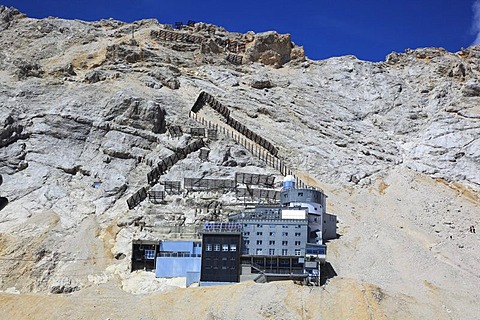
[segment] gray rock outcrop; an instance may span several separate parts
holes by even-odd
[[[351,278],[360,297],[365,286],[389,293],[392,302],[399,297],[414,304],[411,318],[422,318],[426,313],[414,313],[418,306],[432,305],[432,310],[453,301],[469,310],[476,306],[478,281],[475,271],[480,258],[475,246],[475,236],[465,231],[478,222],[480,179],[480,47],[474,46],[453,54],[441,48],[425,48],[387,55],[385,62],[365,62],[350,56],[314,61],[306,58],[302,48],[293,44],[290,36],[274,32],[238,34],[202,22],[176,31],[151,19],[129,23],[112,20],[93,22],[26,18],[15,9],[0,7],[0,88],[0,173],[3,177],[0,195],[9,199],[0,218],[0,270],[0,290],[14,289],[23,292],[67,293],[88,288],[102,281],[116,283],[129,277],[131,240],[195,235],[195,227],[210,219],[225,219],[226,215],[244,208],[234,191],[185,192],[184,178],[233,180],[236,172],[270,174],[281,180],[283,176],[224,133],[209,138],[201,150],[181,155],[149,190],[164,191],[168,181],[182,184],[180,192],[168,194],[160,205],[146,199],[130,211],[125,201],[147,184],[147,175],[164,159],[174,155],[194,141],[198,129],[227,124],[213,108],[202,108],[197,122],[188,115],[201,91],[206,91],[225,106],[237,121],[273,144],[278,150],[278,156],[308,184],[326,189],[332,203],[328,209],[338,214],[341,238],[328,245],[337,273]],[[451,278],[456,280],[458,288],[450,288]],[[461,318],[461,308],[451,316]]]

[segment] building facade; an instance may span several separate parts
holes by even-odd
[[[157,242],[137,241],[133,243],[132,269],[155,269],[158,277],[188,276],[191,282],[200,280],[200,285],[239,282],[241,273],[246,272],[252,274],[259,273],[269,280],[289,279],[300,280],[309,283],[320,284],[321,267],[326,262],[326,246],[324,241],[336,238],[336,216],[326,213],[326,197],[322,191],[314,189],[296,189],[292,181],[288,181],[280,195],[280,205],[274,206],[259,205],[252,211],[237,213],[228,217],[228,222],[206,222],[201,233],[203,242],[193,241],[163,241]]]
[[[237,224],[233,223],[207,222],[204,226],[202,233],[202,260],[200,282],[219,282],[226,283],[239,282],[240,274],[240,262],[241,242],[241,226]]]
[[[164,277],[168,278],[173,277],[186,277],[188,273],[192,279],[195,280],[195,273],[198,273],[197,281],[199,280],[201,264],[201,253],[202,247],[200,241],[159,241],[159,251],[156,258],[156,267],[155,269],[156,277]]]
[[[139,270],[143,270],[150,271],[155,270],[156,266],[156,257],[159,251],[159,242],[151,240],[133,240],[132,245],[132,258],[131,271]]]
[[[251,265],[262,270],[267,270],[271,272],[289,273],[290,272],[301,272],[304,260],[305,252],[308,236],[308,221],[306,211],[301,209],[284,211],[278,207],[257,206],[253,212],[245,212],[229,217],[230,221],[238,223],[242,228],[242,251],[241,262],[245,265]]]

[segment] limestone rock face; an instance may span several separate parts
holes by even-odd
[[[114,96],[106,103],[103,115],[106,120],[111,120],[117,123],[137,128],[150,130],[155,133],[165,133],[165,111],[159,104],[152,101],[146,101],[141,98],[129,96],[121,92]]]
[[[291,60],[292,44],[290,34],[282,35],[275,32],[265,32],[263,33],[256,34],[253,43],[246,53],[251,61],[258,61],[264,64],[279,67]]]
[[[19,11],[15,8],[11,7],[9,8],[2,5],[0,7],[0,21],[1,23],[6,24],[17,18],[24,17],[24,15]]]
[[[182,151],[197,140],[196,134],[207,127],[227,125],[212,107],[201,108],[196,122],[189,112],[203,90],[229,108],[232,117],[277,147],[279,156],[306,184],[324,189],[329,197],[329,211],[338,215],[339,238],[328,243],[328,259],[338,276],[326,285],[339,295],[324,308],[339,318],[349,318],[354,297],[362,300],[360,313],[369,319],[376,310],[379,319],[402,306],[400,318],[442,318],[437,310],[445,310],[444,318],[478,319],[478,266],[480,262],[477,233],[468,230],[480,223],[480,47],[474,46],[453,54],[441,48],[424,48],[389,54],[384,62],[366,62],[349,55],[315,62],[304,56],[303,48],[293,44],[290,36],[274,32],[238,34],[202,22],[177,30],[150,19],[131,23],[109,20],[95,22],[27,18],[14,9],[0,6],[0,145],[0,197],[9,199],[0,216],[0,290],[8,292],[40,292],[88,294],[104,285],[131,292],[145,292],[149,286],[134,287],[138,275],[130,272],[131,240],[194,237],[203,221],[226,219],[227,214],[244,210],[245,201],[232,190],[204,192],[185,191],[185,179],[216,179],[229,184],[237,172],[273,175],[279,188],[282,174],[252,154],[258,146],[249,143],[247,149],[220,130],[208,138],[199,150],[186,154]],[[181,185],[180,191],[168,193],[160,204],[147,198],[130,211],[125,200],[145,186],[151,191],[165,191],[168,183]],[[302,315],[274,310],[285,302],[258,301],[259,314],[251,314],[251,318],[298,318]],[[147,176],[160,161],[181,154],[153,186],[148,186]],[[232,313],[217,318],[234,318],[243,313]],[[277,287],[282,295],[294,289]],[[305,310],[295,301],[291,310]],[[250,295],[259,288],[252,284]],[[167,286],[154,280],[160,289]]]

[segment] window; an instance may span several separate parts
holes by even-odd
[[[262,236],[263,234],[263,232],[257,232],[257,236]]]
[[[214,244],[214,251],[220,251],[220,244]]]
[[[268,226],[271,228],[275,228],[275,226],[276,225],[272,224]]]
[[[262,228],[264,226],[261,224],[257,224],[257,228]]]
[[[288,232],[282,232],[282,236],[288,236]]]
[[[295,256],[300,256],[301,254],[301,250],[299,249],[295,249]]]
[[[275,245],[275,241],[270,240],[269,243],[269,245]]]
[[[250,240],[245,240],[245,244],[248,245],[250,244]]]
[[[244,236],[249,236],[250,234],[250,232],[248,231],[246,232],[244,232]]]
[[[298,195],[299,197],[303,197],[304,193],[303,195],[303,192],[299,192]]]
[[[229,245],[227,244],[222,244],[222,251],[225,251],[223,252],[228,251],[229,251]]]
[[[212,251],[212,244],[207,244],[206,247],[206,251]]]
[[[282,228],[288,228],[288,225],[282,225]]]
[[[269,235],[271,236],[275,236],[275,232],[270,232]]]
[[[269,249],[269,255],[275,255],[275,249]]]
[[[301,225],[296,225],[295,228],[301,228]]]
[[[296,232],[295,235],[295,236],[299,237],[297,236],[301,236],[301,233],[300,232]]]
[[[248,224],[244,224],[245,229],[247,226],[248,228]]]
[[[288,241],[282,241],[282,245],[285,246],[289,245],[288,244]]]
[[[258,245],[262,245],[262,240],[257,240],[256,243]]]
[[[261,248],[257,248],[256,250],[256,254],[258,255],[262,255],[262,249]]]
[[[295,241],[295,244],[296,246],[301,245],[301,241]]]
[[[287,254],[287,249],[282,249],[282,255],[286,256]]]
[[[145,259],[148,259],[153,260],[155,257],[155,250],[146,250],[144,251]]]
[[[231,244],[230,247],[230,251],[235,252],[236,252],[237,248],[236,244]]]

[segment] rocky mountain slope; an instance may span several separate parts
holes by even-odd
[[[112,20],[90,22],[56,19],[31,19],[12,8],[0,8],[0,158],[0,172],[4,180],[0,193],[10,201],[0,213],[0,284],[3,318],[45,314],[46,319],[58,308],[55,314],[77,316],[86,311],[72,307],[74,301],[83,301],[95,317],[107,315],[106,308],[135,304],[138,299],[153,307],[130,308],[127,315],[110,313],[114,316],[157,318],[183,308],[178,304],[157,304],[161,301],[182,301],[194,307],[183,311],[186,318],[276,318],[401,318],[478,319],[480,253],[478,249],[478,233],[470,233],[470,226],[479,226],[480,150],[480,48],[472,47],[453,54],[436,47],[389,54],[385,62],[371,63],[348,56],[319,61],[310,61],[288,36],[273,32],[238,34],[201,22],[179,31],[150,19],[129,24]],[[202,126],[188,115],[200,92],[206,91],[230,109],[235,118],[278,148],[279,156],[305,183],[323,188],[329,197],[329,211],[338,216],[339,239],[328,243],[328,259],[337,274],[324,288],[302,288],[291,283],[273,284],[245,284],[220,288],[174,289],[167,293],[153,293],[166,285],[129,272],[130,245],[133,238],[158,238],[173,232],[178,225],[190,230],[205,220],[220,219],[244,205],[232,192],[186,193],[168,196],[162,206],[145,201],[130,211],[125,200],[145,184],[153,165],[193,141],[188,129]],[[197,150],[172,167],[162,179],[179,181],[186,177],[231,178],[239,171],[282,176],[228,136],[219,133],[218,140],[208,141],[209,161],[202,161]],[[221,123],[215,112],[206,108],[200,114],[213,122]],[[177,138],[169,137],[167,129],[179,125],[185,134]],[[73,292],[70,296],[46,296],[46,292]],[[31,308],[18,310],[19,303],[30,302]],[[222,302],[212,307],[211,299]],[[145,293],[140,298],[132,293]]]

